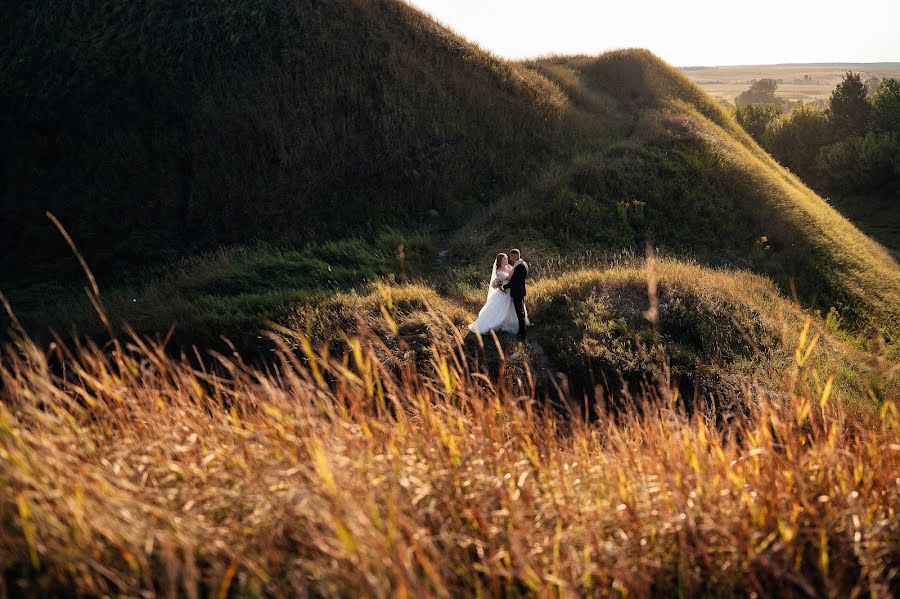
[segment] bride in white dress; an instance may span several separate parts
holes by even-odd
[[[485,335],[491,331],[517,333],[519,327],[514,305],[509,293],[502,290],[502,286],[509,278],[513,271],[506,254],[500,252],[494,262],[486,302],[480,311],[477,320],[467,327],[473,332]],[[527,325],[529,323],[526,309],[525,317]]]

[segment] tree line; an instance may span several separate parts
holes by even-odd
[[[869,195],[876,194],[900,198],[900,80],[888,78],[874,84],[872,80],[863,81],[859,73],[847,72],[833,91],[826,106],[822,107],[802,103],[790,110],[775,95],[778,83],[768,78],[758,81],[736,98],[735,117],[742,127],[781,163],[799,176],[819,193],[840,196]]]

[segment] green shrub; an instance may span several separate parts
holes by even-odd
[[[807,105],[803,105],[773,120],[767,130],[764,144],[776,159],[806,180],[812,181],[816,173],[816,155],[820,149],[831,141],[831,127],[828,113],[821,109]]]
[[[769,126],[772,121],[783,114],[784,110],[781,105],[767,104],[746,104],[737,106],[735,110],[735,117],[739,124],[756,140],[760,142],[762,141]]]
[[[875,129],[886,132],[900,133],[900,80],[894,79],[886,79],[881,82],[871,99],[872,103],[872,124]]]
[[[864,136],[855,136],[824,147],[820,150],[816,159],[817,177],[824,189],[838,193],[880,192],[887,187],[899,189],[900,175],[896,167],[900,164],[900,138],[897,134],[869,132]]]

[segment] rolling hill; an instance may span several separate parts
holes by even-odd
[[[548,59],[529,64],[530,68],[579,81],[583,94],[595,89],[614,95],[633,118],[631,132],[595,154],[581,155],[564,168],[551,172],[534,188],[512,197],[456,236],[457,254],[471,254],[483,237],[502,248],[518,236],[540,240],[542,252],[557,253],[639,246],[648,240],[678,256],[690,256],[709,265],[736,265],[772,276],[786,291],[793,285],[806,305],[838,308],[860,327],[879,325],[895,336],[899,322],[900,268],[887,250],[864,235],[794,176],[767,155],[716,103],[679,73],[646,51],[622,51],[594,57]],[[498,213],[510,214],[500,227],[492,227]]]
[[[900,328],[900,268],[885,249],[865,236],[759,148],[717,104],[681,73],[643,50],[623,50],[596,57],[556,57],[514,64],[493,57],[403,3],[360,0],[249,3],[236,0],[201,8],[160,0],[123,5],[28,2],[16,6],[0,71],[12,84],[2,91],[3,131],[10,140],[4,159],[3,250],[16,257],[2,282],[32,323],[61,325],[75,310],[58,284],[76,278],[77,263],[42,214],[49,209],[61,219],[110,290],[116,319],[138,323],[139,330],[161,330],[166,321],[216,337],[260,325],[300,294],[359,285],[389,275],[476,282],[487,257],[510,244],[523,245],[533,261],[582,254],[603,255],[642,250],[650,241],[666,256],[710,266],[745,268],[773,278],[785,294],[795,291],[804,305],[825,313],[835,307],[848,330],[870,339],[875,328],[894,341]],[[427,254],[447,246],[450,268],[431,274]],[[205,254],[210,249],[266,242],[247,260],[245,251]],[[398,245],[417,248],[415,270],[392,255]],[[167,258],[201,255],[172,269]]]
[[[432,209],[457,222],[474,208],[528,180],[550,156],[566,155],[569,135],[590,140],[616,124],[613,117],[589,131],[566,125],[566,97],[527,68],[495,60],[400,2],[298,0],[232,1],[200,6],[161,0],[143,0],[129,4],[24,2],[11,7],[0,63],[0,77],[8,83],[0,93],[0,130],[8,141],[3,150],[3,250],[20,258],[2,275],[4,287],[77,273],[43,212],[50,209],[70,230],[94,268],[105,277],[223,244],[263,240],[297,246],[374,230],[383,225],[418,225]]]

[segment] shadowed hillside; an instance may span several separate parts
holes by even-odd
[[[616,124],[616,117],[565,127],[566,99],[556,88],[523,67],[500,62],[400,2],[361,0],[234,0],[206,5],[158,0],[127,2],[18,2],[8,14],[0,60],[0,132],[3,136],[3,253],[15,250],[21,259],[2,274],[5,286],[59,276],[61,261],[74,268],[65,247],[43,215],[49,209],[65,224],[101,275],[141,266],[189,251],[257,239],[299,245],[395,225],[420,225],[432,208],[452,221],[527,180],[551,156],[566,155],[570,136],[589,141]]]

